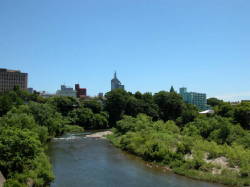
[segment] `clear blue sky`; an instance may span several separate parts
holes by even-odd
[[[250,0],[244,0],[108,0],[0,0],[0,67],[11,69],[18,69],[29,74],[29,86],[37,90],[45,90],[53,93],[64,83],[72,87],[77,82],[88,89],[88,95],[95,95],[99,92],[107,92],[110,88],[110,81],[116,69],[119,78],[127,90],[134,92],[138,90],[144,92],[148,91],[155,92],[162,90],[169,90],[172,84],[176,90],[183,86],[187,87],[189,91],[205,92],[209,97],[216,96],[228,100],[250,99]]]

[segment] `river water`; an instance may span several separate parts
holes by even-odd
[[[152,167],[144,161],[139,158],[124,152],[116,148],[107,141],[103,139],[89,138],[85,137],[86,133],[82,133],[80,134],[72,134],[66,135],[60,138],[55,138],[51,143],[49,147],[49,155],[52,163],[53,169],[56,179],[51,185],[53,187],[125,187],[223,187],[219,185],[190,179],[182,176],[176,175],[171,172],[165,172],[161,169]]]

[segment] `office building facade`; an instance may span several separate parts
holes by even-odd
[[[117,77],[116,72],[114,73],[114,77],[111,81],[111,90],[113,90],[119,88],[124,89],[124,84],[123,86]]]
[[[18,86],[20,89],[25,90],[27,89],[28,74],[26,73],[22,73],[21,71],[17,70],[11,70],[0,68],[0,92],[4,92],[8,91],[13,90],[15,86]]]
[[[191,92],[187,92],[187,88],[183,88],[185,87],[181,88],[180,87],[180,92],[179,92],[185,102],[191,104],[195,105],[199,110],[207,110],[208,108],[206,96],[206,94],[202,93]]]

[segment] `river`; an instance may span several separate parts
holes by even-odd
[[[116,148],[110,143],[104,139],[89,138],[85,137],[86,133],[81,133],[79,134],[69,134],[59,138],[55,138],[51,143],[49,147],[49,154],[56,179],[51,185],[51,187],[131,187],[198,187],[222,187],[222,185],[215,184],[194,180],[168,172],[163,172],[162,169],[152,167],[146,162],[135,156],[126,153]]]

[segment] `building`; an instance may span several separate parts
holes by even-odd
[[[202,93],[191,92],[187,92],[187,88],[183,88],[185,87],[181,88],[180,89],[180,94],[183,98],[183,100],[187,103],[192,104],[196,106],[197,106],[198,109],[203,111],[204,110],[210,109],[209,108],[207,104],[206,94]]]
[[[8,91],[13,90],[15,86],[19,86],[20,89],[25,90],[27,89],[28,74],[27,73],[23,73],[18,70],[12,70],[4,69],[0,68],[0,92],[4,92]]]
[[[204,110],[206,111],[199,112],[199,114],[214,114],[214,110]]]
[[[52,94],[45,91],[39,91],[39,93],[38,91],[39,95],[45,98],[48,98],[56,96],[56,94]]]
[[[61,90],[57,90],[56,95],[63,96],[77,97],[76,96],[76,92],[73,88],[69,87],[64,86],[66,85],[61,85]]]
[[[119,88],[124,89],[124,84],[123,86],[117,77],[116,72],[114,73],[114,77],[111,81],[111,90],[113,90]]]
[[[34,92],[34,89],[32,88],[27,88],[27,91],[31,94],[35,93]]]
[[[99,94],[98,92],[98,97],[103,98],[104,96],[104,95],[101,91]]]
[[[79,84],[75,84],[75,89],[77,98],[85,98],[87,95],[87,89],[85,88],[80,88],[80,85]]]

